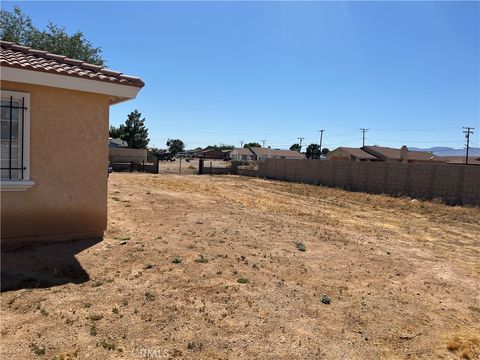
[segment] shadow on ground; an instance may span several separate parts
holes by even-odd
[[[1,292],[31,288],[45,288],[70,283],[80,284],[89,280],[89,275],[82,267],[75,257],[75,255],[101,241],[101,238],[89,238],[89,239],[69,241],[67,242],[55,242],[30,245],[15,249],[2,249],[1,256]]]

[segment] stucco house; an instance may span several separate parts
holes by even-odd
[[[305,155],[297,151],[289,150],[284,150],[267,148],[257,147],[253,147],[249,149],[255,154],[255,160],[261,162],[268,158],[279,159],[305,159],[306,157]]]
[[[334,150],[330,152],[326,155],[326,159],[329,160],[355,161],[357,162],[362,161],[379,161],[379,159],[371,154],[364,151],[360,148],[343,147],[339,147]]]
[[[255,154],[248,148],[234,148],[230,153],[230,159],[234,161],[255,161]]]
[[[424,163],[442,162],[430,152],[424,151],[414,151],[410,150],[405,146],[399,149],[386,147],[372,146],[364,146],[360,148],[339,147],[326,155],[327,160],[347,161],[390,162]]]
[[[305,155],[300,153],[297,151],[287,150],[283,150],[267,148],[255,147],[248,148],[237,148],[233,149],[230,153],[230,159],[234,161],[259,161],[261,162],[268,158],[281,159],[305,159]]]
[[[210,149],[202,152],[202,155],[207,159],[223,159],[225,158],[225,154],[220,150],[216,149]]]
[[[386,162],[397,162],[420,163],[430,163],[436,159],[431,152],[425,151],[414,151],[410,150],[405,146],[399,149],[386,147],[374,146],[364,146],[360,149],[376,157],[381,161]]]
[[[1,233],[2,243],[27,239],[40,240],[75,239],[102,235],[107,223],[107,179],[109,106],[135,98],[144,83],[141,79],[60,55],[52,54],[7,42],[0,42],[1,90]]]

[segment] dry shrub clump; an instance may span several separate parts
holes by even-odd
[[[480,359],[480,336],[476,334],[469,333],[463,334],[455,334],[448,338],[447,343],[447,348],[449,351],[458,353],[462,359]]]

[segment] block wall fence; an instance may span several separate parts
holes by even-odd
[[[449,204],[467,204],[480,205],[480,166],[433,164],[366,162],[334,161],[267,159],[264,163],[260,163],[257,176],[272,179],[336,187],[352,190],[378,194],[382,193],[397,196],[408,196],[421,199],[441,199]]]

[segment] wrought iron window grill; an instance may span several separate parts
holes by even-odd
[[[2,179],[24,179],[24,172],[26,168],[24,164],[24,125],[25,113],[28,109],[25,106],[25,98],[21,97],[21,106],[17,105],[14,105],[14,99],[11,95],[8,104],[4,104],[3,98],[1,103],[2,113],[2,123],[6,120],[9,124],[8,135],[8,167],[1,166],[2,174]],[[13,162],[12,153],[14,133],[13,132],[13,127],[14,123],[13,114],[14,108],[19,112],[17,132],[20,132],[21,136],[20,142],[19,144],[18,133],[16,134],[17,138],[17,152],[20,156],[20,165],[18,168],[18,160],[17,162],[17,166],[13,166]],[[13,177],[11,172],[20,170],[20,176]],[[4,118],[2,110],[6,108],[7,109],[8,117],[7,119]],[[2,143],[5,141],[3,131],[4,124],[2,124],[2,137],[1,138]],[[8,177],[4,177],[3,170],[8,170]]]

